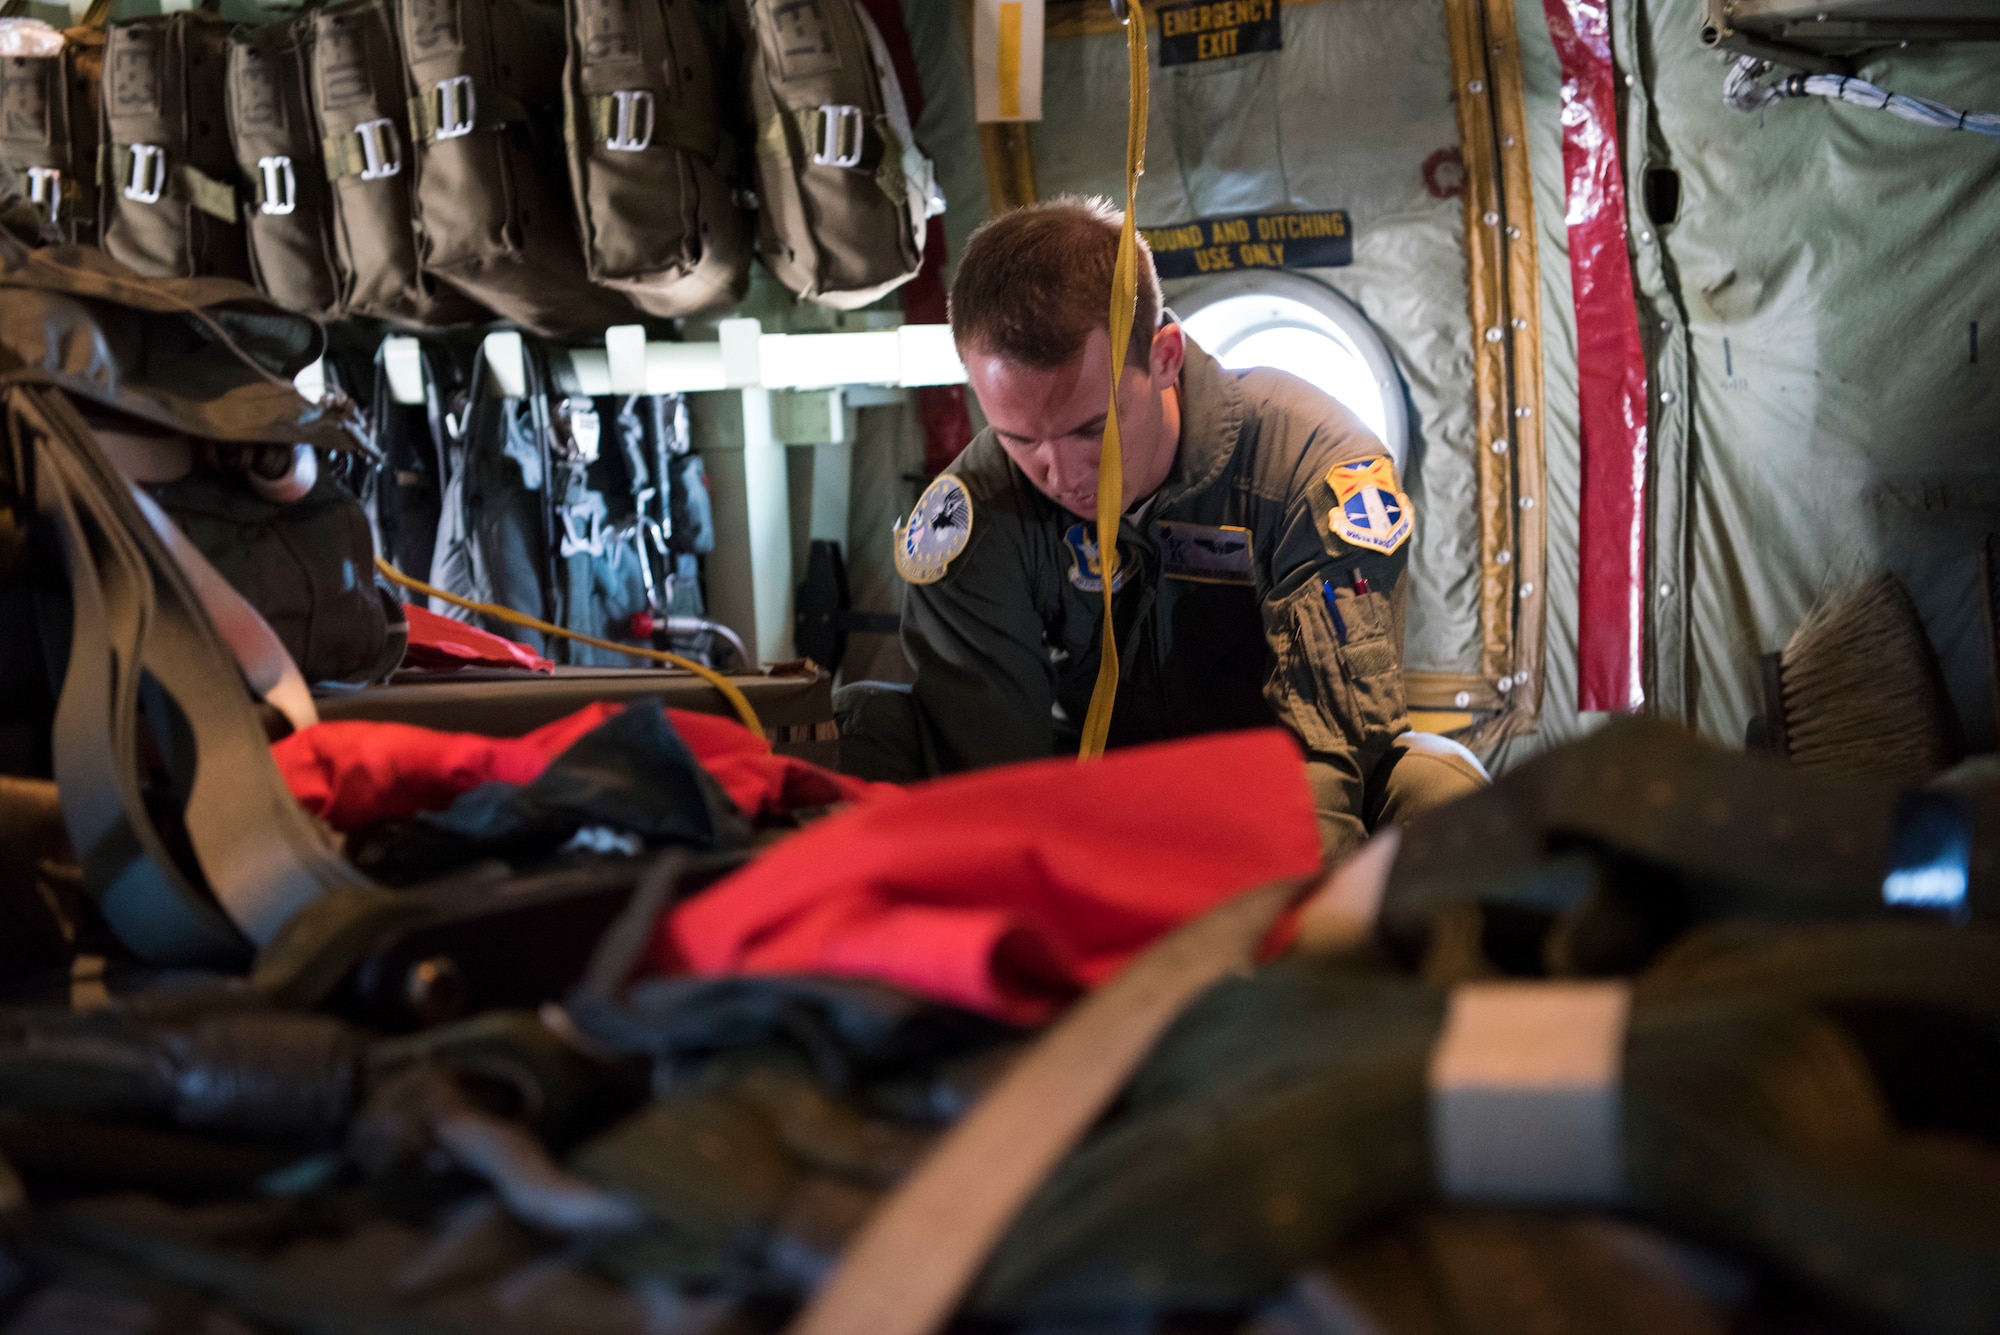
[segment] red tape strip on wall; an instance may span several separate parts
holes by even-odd
[[[1578,628],[1578,709],[1587,711],[1634,710],[1643,704],[1645,541],[1648,432],[1646,371],[1629,256],[1625,194],[1617,137],[1616,90],[1606,0],[1543,0],[1562,74],[1561,101],[1568,232],[1577,333],[1582,464]]]

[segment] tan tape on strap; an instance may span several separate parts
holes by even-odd
[[[1620,1086],[1624,1041],[1630,1007],[1630,987],[1622,982],[1507,982],[1467,984],[1455,989],[1429,1067],[1431,1143],[1438,1188],[1446,1198],[1514,1202],[1617,1202],[1624,1191]]]
[[[169,155],[162,198],[172,198],[225,222],[234,223],[240,220],[235,187],[218,180],[192,165],[177,161]],[[111,181],[114,190],[131,179],[134,156],[132,146],[115,143],[110,149]]]

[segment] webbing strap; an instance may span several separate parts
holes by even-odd
[[[654,120],[651,142],[692,154],[714,163],[724,155],[725,135],[715,121],[671,104],[660,104],[656,98],[651,114]],[[594,94],[588,100],[589,135],[593,144],[602,144],[618,131],[619,106],[616,93]]]
[[[885,114],[862,114],[858,141],[845,145],[845,155],[829,157],[825,150],[829,142],[827,107],[809,106],[781,112],[765,119],[759,127],[756,145],[757,154],[785,164],[796,173],[813,166],[832,166],[867,174],[893,203],[903,204],[907,190],[902,139]],[[842,147],[837,131],[830,138],[837,150]]]
[[[1312,882],[1278,882],[1248,891],[1183,925],[1138,956],[1115,978],[1079,1003],[1018,1062],[867,1221],[834,1272],[787,1335],[927,1335],[943,1326],[1006,1230],[1046,1177],[1102,1113],[1171,1022],[1192,1000],[1224,975],[1248,967],[1276,919]]]
[[[237,194],[234,187],[211,176],[188,163],[171,160],[167,167],[164,193],[222,221],[234,223],[239,219]],[[132,179],[134,156],[131,145],[112,145],[110,187],[119,191]]]
[[[462,133],[474,130],[485,132],[497,131],[509,124],[526,122],[529,118],[526,105],[517,98],[500,90],[478,87],[474,91],[475,120]],[[432,144],[439,141],[439,129],[445,126],[439,93],[434,89],[426,94],[408,98],[407,105],[411,131],[419,143]],[[447,134],[446,139],[459,136]]]
[[[89,892],[117,936],[146,959],[231,966],[242,958],[245,943],[207,898],[184,877],[148,816],[133,759],[138,745],[141,651],[153,610],[153,592],[130,532],[105,517],[87,465],[59,443],[60,398],[25,390],[13,399],[12,436],[32,450],[35,500],[39,517],[56,533],[69,579],[70,649],[52,728],[53,770],[61,796],[63,817]]]
[[[1082,730],[1079,758],[1085,760],[1101,757],[1107,742],[1119,679],[1113,611],[1115,576],[1119,560],[1117,539],[1124,506],[1121,426],[1118,413],[1118,389],[1133,331],[1137,288],[1136,183],[1143,171],[1149,107],[1147,40],[1143,0],[1131,0],[1125,18],[1128,40],[1129,94],[1125,208],[1115,264],[1109,310],[1111,357],[1109,404],[1099,465],[1096,522],[1096,540],[1102,566],[1103,618],[1099,671]]]
[[[231,653],[220,639],[191,583],[150,528],[122,477],[65,397],[54,391],[23,385],[12,394],[17,434],[31,433],[38,508],[62,543],[71,589],[71,652],[54,729],[55,759],[66,819],[91,892],[121,940],[145,959],[170,964],[240,964],[250,945],[268,943],[299,910],[330,890],[369,886],[290,796]],[[189,845],[213,898],[189,881],[165,847],[140,788],[138,753],[142,684],[173,791],[181,801]],[[165,702],[176,708],[182,727],[165,726]]]

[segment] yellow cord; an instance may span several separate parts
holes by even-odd
[[[1129,91],[1125,210],[1115,265],[1108,321],[1111,344],[1110,398],[1100,461],[1095,525],[1104,603],[1100,667],[1082,731],[1079,760],[1101,757],[1107,740],[1119,679],[1119,665],[1113,618],[1113,588],[1118,565],[1117,539],[1123,508],[1123,464],[1117,393],[1133,331],[1137,285],[1136,182],[1143,171],[1149,102],[1146,19],[1141,0],[1129,0],[1127,16]]]
[[[636,647],[571,631],[506,607],[480,602],[449,593],[407,575],[377,555],[376,566],[386,578],[403,587],[461,608],[493,617],[503,622],[635,657],[661,662],[689,671],[715,687],[725,698],[748,729],[762,740],[767,735],[751,703],[741,690],[721,673],[685,657],[659,650]]]

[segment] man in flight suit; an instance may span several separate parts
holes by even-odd
[[[1326,852],[1337,857],[1360,845],[1370,827],[1479,787],[1485,776],[1472,754],[1444,739],[1409,733],[1400,660],[1411,507],[1383,445],[1342,405],[1301,380],[1276,370],[1226,371],[1167,320],[1154,267],[1142,243],[1134,331],[1117,390],[1125,482],[1113,613],[1121,671],[1108,742],[1113,747],[1229,729],[1282,724],[1303,744]],[[901,638],[916,674],[913,689],[861,682],[839,694],[843,769],[892,782],[1075,751],[1100,662],[1103,568],[1094,544],[1098,468],[1111,372],[1106,316],[1121,215],[1101,203],[1066,197],[994,218],[969,241],[950,294],[953,334],[989,426],[928,489],[896,535],[896,564],[907,584]]]

